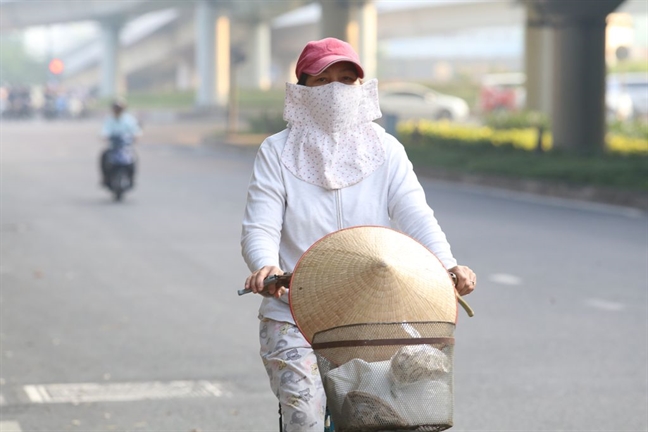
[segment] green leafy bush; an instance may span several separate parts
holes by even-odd
[[[636,138],[641,138],[648,141],[648,122],[636,120],[632,121],[628,121],[624,122],[620,121],[613,121],[608,124],[608,131],[610,134]]]
[[[397,127],[398,136],[415,166],[430,168],[438,171],[461,172],[518,178],[538,179],[570,184],[593,185],[639,191],[648,191],[648,140],[613,134],[607,136],[608,154],[583,156],[552,150],[551,132],[544,132],[542,138],[542,153],[537,150],[538,130],[533,128],[498,130],[485,126],[475,126],[456,124],[448,122],[402,122]]]
[[[285,129],[287,124],[283,117],[283,113],[274,111],[263,111],[261,114],[252,116],[248,119],[251,133],[260,133],[258,134],[266,133],[273,134]]]
[[[513,112],[505,111],[500,111],[487,114],[483,119],[485,125],[493,129],[522,129],[542,127],[545,131],[550,130],[550,122],[547,116],[542,113],[534,111],[517,111]]]

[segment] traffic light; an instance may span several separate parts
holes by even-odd
[[[57,58],[53,58],[49,63],[48,68],[50,72],[54,75],[60,75],[64,70],[64,65],[63,61]]]

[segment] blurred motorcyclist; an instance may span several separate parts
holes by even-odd
[[[120,146],[125,146],[132,145],[137,138],[141,136],[142,132],[138,122],[134,116],[127,112],[127,104],[124,99],[118,98],[111,103],[112,116],[105,118],[101,132],[101,137],[108,143],[108,148],[102,152],[100,165],[102,174],[102,184],[107,186],[108,173],[109,167],[109,156],[110,152]]]

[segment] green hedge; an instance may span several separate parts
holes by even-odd
[[[398,138],[404,144],[411,159],[416,166],[428,167],[448,171],[545,180],[580,185],[592,185],[631,190],[648,191],[648,141],[643,139],[613,136],[608,137],[608,144],[616,150],[603,155],[589,156],[579,156],[551,150],[551,136],[549,132],[543,133],[542,152],[537,149],[537,129],[496,130],[483,126],[471,126],[440,122],[405,122],[398,125]]]
[[[429,143],[455,145],[482,146],[491,147],[509,147],[529,151],[550,151],[553,146],[551,132],[543,132],[540,149],[538,145],[538,129],[530,127],[519,129],[495,129],[491,127],[460,124],[448,122],[416,121],[409,121],[398,124],[398,134],[402,141],[411,144],[424,144]],[[607,149],[609,153],[625,155],[637,155],[644,156],[648,155],[648,136],[631,136],[609,133],[606,139]]]

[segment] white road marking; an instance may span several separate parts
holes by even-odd
[[[30,401],[34,403],[71,403],[129,401],[159,399],[189,398],[230,396],[222,388],[220,383],[208,381],[172,381],[170,382],[109,383],[50,384],[46,385],[28,385],[23,388]]]
[[[41,392],[40,387],[43,387],[41,386],[33,386],[29,385],[31,386],[24,386],[24,390],[27,395],[32,402],[44,402],[43,398],[43,394]]]
[[[0,431],[3,432],[22,432],[22,430],[18,422],[8,421],[0,421]]]
[[[502,273],[496,273],[498,274],[493,274],[488,277],[489,281],[501,284],[508,285],[519,285],[522,283],[522,279],[516,276],[510,274]]]
[[[2,406],[6,405],[6,400],[2,394],[0,394],[0,406]],[[3,430],[1,429],[0,429],[0,432]]]
[[[602,310],[611,311],[620,311],[625,309],[625,305],[621,303],[609,301],[601,299],[593,298],[589,298],[591,299],[586,300],[585,304],[590,307]]]

